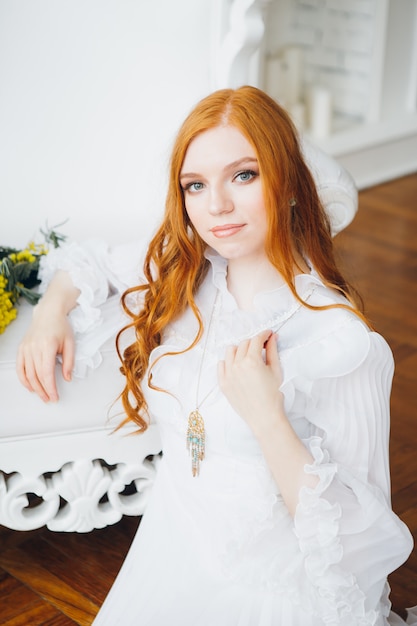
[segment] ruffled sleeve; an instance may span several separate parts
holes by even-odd
[[[102,363],[102,349],[110,339],[113,351],[115,334],[128,322],[120,304],[120,296],[129,287],[139,284],[143,280],[142,275],[143,261],[148,242],[140,241],[111,248],[102,240],[89,240],[82,243],[72,242],[50,251],[42,260],[39,274],[41,281],[39,291],[43,294],[56,271],[61,270],[68,272],[74,285],[80,290],[77,305],[69,315],[76,339],[75,367],[73,373],[77,377],[85,377],[89,369],[97,368]],[[130,300],[129,306],[135,307],[140,304]]]
[[[292,405],[288,413],[301,413],[312,426],[311,437],[305,440],[315,461],[304,469],[319,478],[316,488],[302,488],[294,522],[294,527],[303,558],[303,566],[310,588],[326,624],[369,626],[380,622],[380,615],[389,615],[389,601],[381,604],[388,575],[406,560],[412,548],[411,536],[407,528],[391,510],[388,456],[389,421],[389,399],[393,369],[391,350],[381,336],[368,330],[359,322],[353,322],[346,327],[303,349],[303,361],[298,363],[297,349],[290,357],[287,369],[294,374],[285,382]]]
[[[49,252],[42,260],[39,274],[41,281],[40,292],[44,293],[50,281],[57,270],[63,270],[68,272],[74,285],[81,291],[77,301],[78,306],[71,312],[70,316],[75,332],[84,333],[99,323],[101,319],[101,307],[109,296],[116,293],[121,294],[126,288],[140,283],[145,246],[144,242],[135,242],[111,248],[102,240],[89,240],[83,243],[71,242]]]

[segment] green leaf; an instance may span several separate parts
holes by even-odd
[[[8,256],[13,253],[17,253],[20,251],[14,248],[0,246],[0,260]]]
[[[14,274],[16,282],[21,282],[27,286],[26,282],[33,282],[33,278],[37,279],[36,278],[39,267],[39,259],[33,262],[27,262],[27,261],[16,263],[14,266]]]
[[[29,303],[33,305],[34,305],[38,302],[42,295],[29,289],[24,287],[17,286],[16,289],[17,297],[22,297]]]
[[[21,297],[33,305],[37,303],[42,295],[32,290],[41,282],[38,277],[40,260],[43,255],[42,253],[30,252],[34,258],[33,262],[27,261],[14,262],[9,258],[11,254],[18,254],[21,250],[14,248],[1,246],[0,249],[0,274],[4,276],[6,280],[6,291],[12,293],[10,297],[14,305]],[[44,237],[47,244],[51,244],[56,248],[66,240],[66,236],[54,230],[66,223],[66,221],[52,228],[46,227],[45,231],[41,229],[40,230]]]
[[[64,242],[67,238],[66,236],[56,231],[55,229],[58,228],[67,223],[68,220],[65,221],[51,228],[46,225],[46,231],[40,229],[40,231],[43,235],[47,243],[52,243],[54,248],[58,248],[62,242]]]

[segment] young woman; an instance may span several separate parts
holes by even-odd
[[[368,327],[355,292],[338,270],[334,259],[329,221],[319,201],[316,185],[301,153],[296,134],[287,114],[263,92],[251,87],[219,91],[201,101],[185,120],[173,149],[165,217],[148,248],[144,265],[144,283],[125,292],[123,302],[137,337],[121,355],[126,384],[122,397],[127,418],[145,430],[150,420],[157,420],[164,450],[148,508],[118,578],[95,621],[95,626],[197,626],[379,626],[404,623],[389,610],[387,575],[405,561],[412,547],[410,532],[391,510],[388,458],[389,398],[393,368],[392,353],[383,338]],[[66,316],[81,292],[65,272],[55,276],[43,300],[57,329],[55,343],[40,355],[33,338],[41,335],[42,301],[19,355],[19,375],[24,384],[47,399],[56,352],[64,352],[64,375],[69,376],[73,346]]]

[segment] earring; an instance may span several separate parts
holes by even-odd
[[[292,207],[296,206],[297,202],[295,198],[290,198],[289,202],[289,206]]]

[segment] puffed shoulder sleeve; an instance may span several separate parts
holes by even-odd
[[[307,164],[312,174],[316,184],[319,197],[330,219],[332,234],[335,235],[347,226],[353,220],[358,208],[358,195],[356,186],[352,177],[337,161],[304,138],[301,142],[302,151]]]
[[[302,487],[294,521],[294,527],[304,559],[305,572],[330,623],[354,625],[378,623],[380,601],[384,594],[387,576],[406,560],[412,548],[411,536],[407,528],[391,510],[388,453],[389,425],[389,400],[393,370],[392,354],[385,340],[375,332],[371,332],[358,320],[307,347],[289,363],[290,379],[287,385],[292,392],[288,396],[294,415],[303,415],[311,426],[310,437],[305,440],[314,461],[305,471],[318,477],[316,488]],[[385,606],[388,614],[390,605],[387,599]]]
[[[63,270],[68,272],[74,285],[80,290],[76,308],[69,315],[76,333],[83,333],[96,326],[102,320],[103,304],[114,294],[120,294],[129,287],[141,282],[143,260],[145,253],[145,243],[140,241],[110,248],[106,242],[99,240],[89,240],[82,243],[72,242],[52,250],[42,259],[39,274],[41,281],[39,289],[40,293],[44,293],[50,281],[57,270]]]

